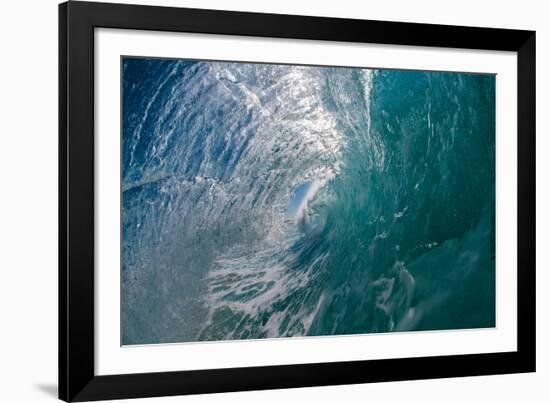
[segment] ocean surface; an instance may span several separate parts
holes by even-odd
[[[122,211],[122,341],[124,345],[217,340],[495,327],[495,75],[195,61],[142,58],[123,58]]]

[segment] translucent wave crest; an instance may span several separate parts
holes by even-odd
[[[297,66],[125,58],[123,64],[123,132],[122,331],[124,344],[362,333],[494,326],[494,277],[495,141],[494,76],[482,75]]]

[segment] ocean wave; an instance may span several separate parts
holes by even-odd
[[[494,326],[494,76],[483,75],[215,62],[200,62],[126,58],[123,67],[123,277],[122,323],[124,344],[342,334]],[[434,299],[453,275],[462,282],[455,292],[447,290],[444,298]],[[448,242],[460,244],[475,258],[459,260],[460,254]],[[477,242],[464,242],[474,232]]]

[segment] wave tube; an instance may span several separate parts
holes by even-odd
[[[145,58],[123,58],[122,213],[122,339],[123,345],[213,340],[477,328],[495,327],[495,79],[494,75],[174,60]]]

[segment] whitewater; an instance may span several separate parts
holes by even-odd
[[[123,58],[122,173],[122,344],[135,344],[374,333],[397,331],[495,327],[495,77],[491,75],[138,58]]]

